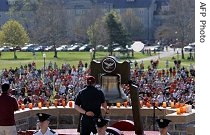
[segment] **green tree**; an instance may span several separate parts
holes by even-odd
[[[2,46],[4,42],[3,39],[4,41],[5,36],[3,32],[4,31],[0,31],[0,46]]]
[[[109,35],[109,47],[110,55],[112,55],[113,49],[113,45],[114,43],[118,43],[120,45],[125,49],[127,44],[128,45],[131,42],[129,34],[127,33],[125,29],[122,25],[122,24],[119,20],[119,18],[115,12],[112,12],[108,13],[108,14],[106,18],[106,24]]]
[[[30,37],[31,42],[34,42],[32,36],[31,36],[32,34],[30,33],[34,33],[36,30],[35,26],[34,28],[35,14],[37,9],[40,3],[39,0],[14,0],[16,1],[11,4],[10,5],[9,11],[8,13],[10,17],[11,18],[20,22],[27,31]]]
[[[5,43],[9,44],[15,48],[15,46],[24,46],[26,42],[27,43],[29,42],[29,38],[27,33],[24,28],[20,23],[15,20],[10,20],[6,22],[1,28],[1,29],[3,33],[2,35],[4,35],[2,39],[3,43]],[[14,49],[14,59],[17,59],[16,53],[16,49]]]

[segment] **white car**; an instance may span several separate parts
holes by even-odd
[[[195,52],[195,43],[190,43],[190,44],[184,47],[184,51],[187,52],[191,52],[189,51]]]
[[[61,46],[56,48],[56,51],[66,51],[68,46],[66,45],[61,45]]]
[[[0,52],[6,51],[10,51],[10,47],[6,46],[4,46],[0,48]]]

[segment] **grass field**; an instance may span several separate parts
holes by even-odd
[[[30,63],[34,61],[36,64],[38,70],[44,66],[44,62],[43,53],[41,52],[36,52],[36,56],[34,57],[32,53],[33,52],[16,52],[17,58],[18,59],[14,60],[14,53],[12,52],[1,52],[0,63],[0,70],[4,69],[5,68],[9,69],[10,67],[14,68],[16,67],[20,67],[20,65],[24,65]],[[87,62],[89,64],[91,59],[91,55],[90,52],[58,52],[58,58],[54,58],[54,52],[45,52],[46,56],[45,63],[46,61],[46,67],[51,60],[52,63],[56,62],[59,67],[63,64],[65,63],[69,63],[72,67],[72,65],[78,66],[77,65],[80,59],[83,63]],[[134,56],[135,57],[128,57],[118,53],[115,54],[118,56],[120,56],[120,60],[123,61],[130,59],[129,60],[141,59],[142,58],[148,57],[148,55],[147,54],[137,53],[135,51]],[[172,57],[167,57],[165,58],[161,58],[159,61],[159,68],[165,68],[166,59],[167,60],[169,60],[169,66],[171,66],[173,67],[174,65]],[[103,58],[108,56],[108,52],[96,52],[96,59],[99,60],[103,59]],[[195,62],[194,60],[188,60],[184,59],[186,60],[181,60],[182,62],[181,66],[189,67],[190,63],[194,66]],[[144,61],[145,65],[145,69],[149,64],[150,66],[150,61]],[[189,54],[185,54],[185,58],[187,58]],[[156,54],[151,54],[154,55]]]

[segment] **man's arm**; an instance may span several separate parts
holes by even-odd
[[[86,111],[79,106],[75,104],[74,108],[80,113],[82,114],[86,114]]]
[[[109,108],[107,107],[107,103],[105,102],[100,105],[103,107],[103,108],[106,114],[110,113],[109,112]]]
[[[18,111],[19,109],[18,103],[16,99],[14,99],[14,111]]]

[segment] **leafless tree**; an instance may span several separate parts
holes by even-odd
[[[133,9],[128,9],[123,13],[121,13],[121,21],[124,26],[129,34],[130,34],[132,39],[135,40],[143,39],[143,35],[144,31],[143,25],[141,23],[141,18],[135,14],[135,10]]]
[[[36,12],[36,18],[34,26],[34,30],[36,29],[33,36],[37,42],[38,41],[40,43],[51,44],[49,45],[54,45],[54,50],[55,54],[54,56],[55,58],[59,57],[57,55],[56,46],[63,44],[69,43],[67,35],[67,18],[65,10],[62,3],[62,0],[43,0],[42,2],[41,0],[39,7]]]
[[[176,35],[179,42],[181,43],[182,47],[182,59],[184,59],[184,49],[183,49],[188,43],[193,42],[194,42],[195,34],[195,23],[194,25],[195,19],[195,7],[194,5],[195,1],[191,0],[172,0],[170,4],[170,10],[172,14],[171,18],[169,22],[170,24],[174,26],[174,32]],[[187,7],[185,6],[188,5]]]
[[[169,20],[156,30],[156,39],[158,36],[162,38],[167,38],[171,37],[172,39],[174,38],[178,43],[179,41],[182,51],[182,59],[184,59],[184,46],[192,42],[195,42],[195,4],[194,6],[195,1],[193,0],[174,0],[170,1],[170,9],[168,14],[169,16]]]

